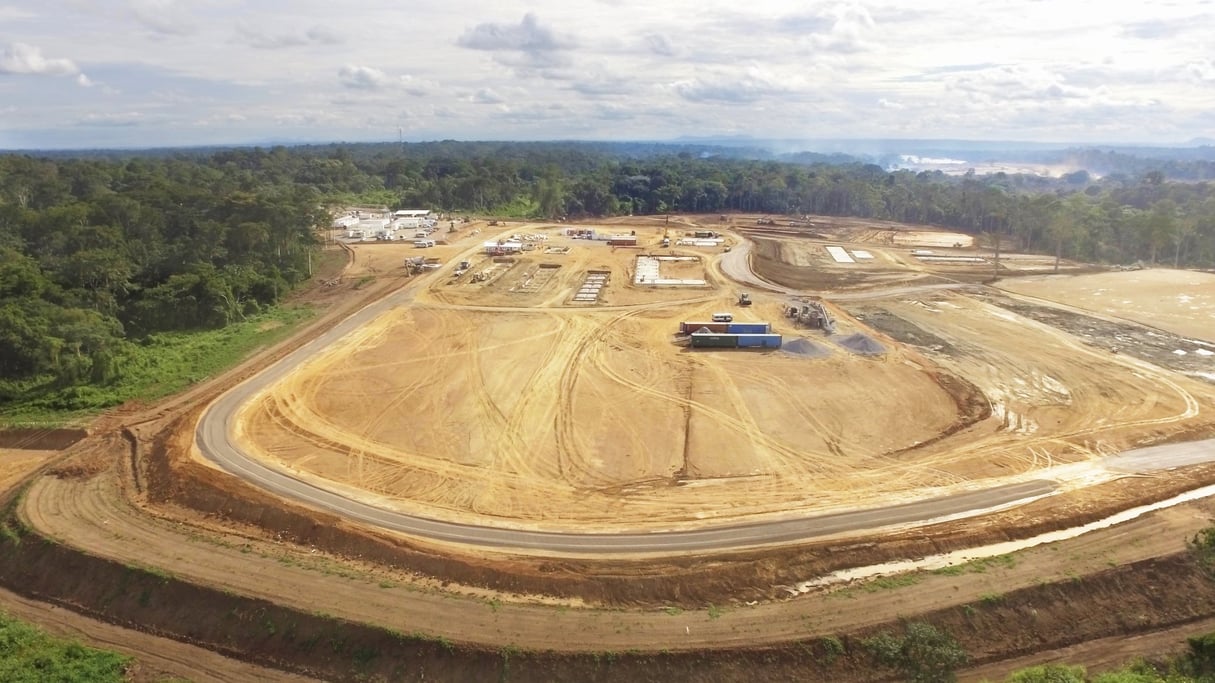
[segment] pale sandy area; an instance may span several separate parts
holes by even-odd
[[[1038,297],[1160,328],[1183,336],[1215,343],[1215,274],[1159,268],[1134,271],[1123,271],[1071,276],[1047,276],[1001,281],[1000,287],[1009,291]]]
[[[507,261],[473,253],[470,239],[447,256],[472,261],[470,271],[455,277],[451,264],[427,277],[411,307],[392,311],[348,337],[246,407],[241,428],[256,453],[306,478],[324,481],[379,504],[428,516],[518,527],[628,529],[871,505],[994,483],[997,478],[1026,477],[1043,468],[1099,456],[1137,443],[1144,435],[1185,427],[1206,390],[1082,343],[1066,333],[960,294],[892,297],[879,306],[948,342],[949,349],[929,354],[903,345],[839,311],[840,335],[867,334],[888,348],[880,357],[859,356],[782,318],[784,299],[758,293],[755,307],[737,308],[734,288],[715,281],[712,265],[721,248],[661,250],[663,233],[678,238],[687,226],[658,223],[621,226],[637,232],[639,249],[566,238],[564,226],[529,225],[510,229],[549,237],[541,247]],[[806,335],[827,351],[815,359],[779,351],[693,350],[676,343],[679,321],[707,319],[718,310],[733,310],[740,320],[767,320],[789,340]],[[635,287],[630,280],[637,253],[698,255],[679,275],[709,279],[704,288]],[[591,271],[611,275],[599,303],[588,305],[571,300]],[[822,251],[818,244],[785,242],[781,247],[793,256]],[[991,416],[974,422],[963,415],[987,404]],[[877,263],[898,263],[887,248],[874,248]]]

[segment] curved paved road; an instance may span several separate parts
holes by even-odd
[[[717,550],[812,539],[838,533],[925,522],[946,517],[974,515],[999,507],[1023,502],[1055,492],[1057,483],[1047,480],[1034,480],[880,508],[781,520],[717,526],[695,530],[636,533],[587,533],[531,531],[464,524],[420,517],[376,507],[295,478],[248,455],[229,431],[237,410],[257,392],[279,381],[296,367],[351,332],[389,310],[412,302],[414,287],[408,287],[362,309],[323,334],[217,399],[204,413],[196,429],[196,442],[202,454],[226,471],[270,492],[346,517],[385,528],[435,540],[489,547],[582,554],[670,553]],[[1149,457],[1128,458],[1132,453],[1122,454],[1119,465],[1155,469],[1172,466],[1168,450],[1153,450]],[[1205,461],[1215,459],[1215,441],[1176,445],[1183,448],[1179,458],[1188,464],[1196,458]]]

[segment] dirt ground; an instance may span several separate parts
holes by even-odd
[[[679,275],[708,277],[706,288],[637,287],[631,283],[636,254],[655,251],[665,232],[677,240],[684,225],[615,222],[611,229],[636,233],[641,249],[565,237],[568,226],[521,224],[500,234],[543,235],[534,250],[506,260],[477,254],[482,237],[446,249],[447,266],[428,277],[411,307],[393,311],[353,334],[246,407],[241,426],[255,452],[306,478],[354,491],[367,500],[425,516],[528,528],[644,529],[871,506],[881,501],[909,500],[1038,476],[1058,465],[1083,462],[1210,422],[1196,407],[1215,405],[1212,388],[1092,347],[1069,332],[959,291],[895,297],[837,308],[839,331],[833,338],[791,325],[779,297],[759,296],[747,310],[734,305],[735,290],[715,281],[704,265]],[[939,276],[948,266],[923,267],[889,246],[892,235],[938,242],[945,237],[849,225],[839,230],[875,257],[855,264],[834,264],[819,241],[788,237],[764,240],[789,267],[836,284],[848,267],[863,275],[866,287]],[[681,320],[706,320],[717,310],[733,310],[739,320],[767,321],[788,340],[807,337],[823,351],[814,359],[779,351],[690,350],[674,338]],[[611,273],[599,305],[574,305],[573,296],[591,271]],[[885,348],[885,353],[863,357],[838,344],[850,334],[861,334]],[[675,248],[710,265],[722,248]],[[1069,474],[1065,485],[1107,475],[1097,466]],[[413,247],[371,245],[374,254],[408,254]],[[468,271],[456,276],[455,259],[471,261]]]
[[[1054,473],[1076,490],[990,518],[956,523],[977,538],[994,539],[1049,519],[1083,517],[1114,492],[1133,498],[1192,474],[1124,478],[1089,491],[1080,487],[1108,477],[1091,459],[1102,452],[1208,430],[1213,387],[1165,363],[1164,355],[1136,355],[1096,343],[1101,318],[967,289],[828,304],[840,320],[841,333],[832,339],[781,320],[782,297],[759,293],[751,310],[735,308],[733,286],[713,279],[716,248],[681,250],[704,258],[706,289],[656,290],[629,286],[632,260],[669,230],[691,229],[694,218],[671,219],[616,219],[611,227],[637,231],[646,248],[615,249],[568,239],[568,254],[522,254],[508,271],[483,284],[450,277],[456,260],[472,258],[487,234],[467,234],[456,244],[421,251],[444,260],[443,269],[407,280],[393,269],[418,252],[410,246],[360,244],[340,290],[417,286],[416,304],[381,317],[253,403],[243,419],[261,453],[314,478],[362,485],[365,495],[429,514],[515,526],[622,528],[689,526],[715,519],[860,505],[867,495],[888,500]],[[600,609],[535,595],[499,593],[289,543],[279,530],[235,529],[219,516],[146,503],[117,472],[89,478],[87,469],[37,480],[20,510],[31,527],[89,553],[307,611],[463,643],[567,652],[686,651],[729,648],[788,643],[879,626],[946,606],[983,611],[1001,595],[1056,579],[1069,584],[1130,563],[1176,552],[1215,515],[1211,500],[1180,505],[1068,541],[1017,552],[1008,560],[902,581],[850,585],[779,600],[800,564],[781,566],[780,579],[758,596],[753,583],[738,584],[736,595],[717,583],[711,605]],[[673,343],[678,321],[725,309],[742,319],[769,320],[789,339],[805,336],[828,351],[815,359],[778,352],[689,351]],[[1017,625],[1033,603],[1011,607],[988,626],[1032,653],[1036,637],[1069,629],[1066,599],[1054,599],[1059,612],[1034,625]],[[898,249],[857,241],[875,255],[874,276],[913,282],[942,282],[947,266],[919,269]],[[1128,578],[1091,596],[1094,614],[1115,614],[1125,598],[1157,589],[1163,579],[1150,571],[1139,585]],[[782,262],[794,273],[823,271],[819,244],[785,247],[754,261],[759,270]],[[911,543],[964,548],[916,529],[862,543],[877,562]],[[574,305],[568,299],[586,271],[603,268],[612,276],[602,304]],[[585,573],[627,578],[627,568],[555,561],[538,570],[539,577]],[[888,349],[877,357],[851,354],[838,339],[863,333]],[[1099,662],[1142,650],[1096,641],[1078,657]],[[797,556],[809,581],[835,550]],[[545,232],[556,245],[565,226],[509,225],[505,232]],[[1174,605],[1154,616],[1146,602],[1140,618],[1186,619]],[[807,276],[850,289],[846,276]],[[726,562],[702,557],[704,572]],[[1055,655],[1017,660],[1020,667]],[[760,242],[806,240],[783,235]],[[1008,671],[988,664],[983,676]]]
[[[527,650],[574,652],[675,652],[699,648],[721,649],[789,643],[888,624],[930,610],[969,604],[983,606],[1010,592],[1054,581],[1074,582],[1085,576],[1183,549],[1185,539],[1208,524],[1215,509],[1209,500],[1180,505],[1068,541],[1025,550],[989,563],[976,563],[951,573],[923,573],[914,581],[847,585],[782,600],[755,601],[725,598],[696,608],[601,609],[519,596],[497,595],[419,580],[406,569],[333,556],[284,542],[273,534],[235,534],[218,528],[213,520],[182,521],[155,515],[130,503],[112,476],[87,479],[42,478],[34,484],[21,512],[32,528],[103,558],[111,558],[128,566],[152,567],[183,580],[324,615],[460,643],[500,645],[504,643]],[[1111,604],[1124,600],[1133,589],[1124,582],[1102,599]],[[1038,624],[1037,638],[1068,625],[1054,619]],[[189,606],[165,605],[170,614]],[[987,640],[991,646],[1006,641],[1003,636]]]
[[[59,452],[42,450],[0,449],[0,491],[6,490],[18,481],[52,459]]]
[[[1071,277],[1063,276],[1041,276],[1002,281],[999,287],[1008,291],[1032,296],[1156,327],[1183,336],[1208,342],[1205,347],[1211,354],[1200,354],[1212,361],[1212,371],[1215,372],[1215,274],[1157,268],[1141,270],[1099,273]]]

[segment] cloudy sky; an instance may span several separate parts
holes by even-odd
[[[117,147],[289,141],[474,139],[660,139],[730,135],[763,138],[932,138],[1083,142],[1178,143],[1215,133],[1215,0],[1092,3],[1078,0],[918,0],[871,2],[803,2],[764,0],[542,0],[496,3],[458,0],[0,0],[0,148]]]

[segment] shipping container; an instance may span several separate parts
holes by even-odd
[[[737,337],[737,345],[742,348],[780,348],[782,341],[782,336],[778,334],[738,334]]]
[[[770,323],[764,322],[736,322],[728,324],[727,332],[734,334],[768,334],[772,331]]]
[[[695,333],[691,335],[691,346],[695,348],[736,348],[738,344],[739,335]]]
[[[680,334],[691,334],[705,328],[714,333],[728,333],[728,323],[712,322],[680,322]]]

